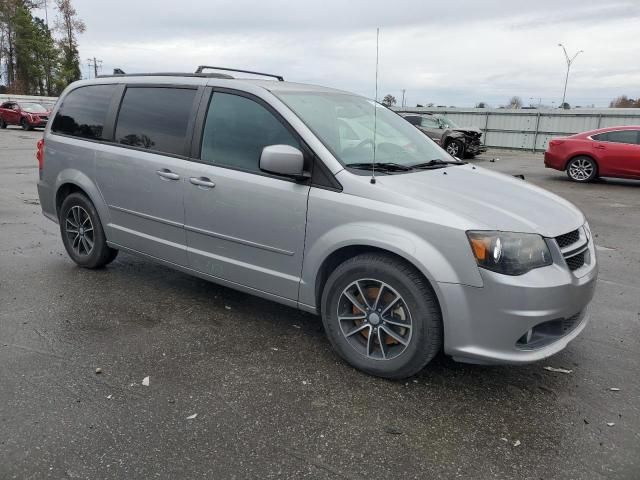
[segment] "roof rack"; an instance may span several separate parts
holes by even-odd
[[[232,79],[235,78],[230,75],[219,73],[195,73],[173,72],[155,72],[153,73],[135,73],[131,74],[121,73],[117,73],[105,75],[98,75],[97,78],[127,77],[163,76],[186,77],[211,78]]]
[[[272,74],[252,71],[220,67],[201,65],[196,70],[195,74],[202,74],[204,69],[211,69],[215,70],[235,72],[244,73],[275,78],[279,81],[283,82],[284,80],[283,76],[279,75]]]

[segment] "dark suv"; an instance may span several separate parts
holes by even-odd
[[[486,148],[481,142],[482,132],[476,127],[460,127],[443,115],[424,113],[419,114],[413,113],[401,112],[400,114],[410,123],[416,127],[445,149],[451,155],[460,158],[466,157],[471,158],[481,153],[486,152]]]

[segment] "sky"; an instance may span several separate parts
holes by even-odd
[[[492,106],[505,105],[514,94],[521,97],[525,104],[557,105],[561,102],[567,64],[559,42],[565,45],[570,54],[583,50],[571,67],[567,96],[570,105],[607,106],[611,99],[623,94],[636,98],[640,95],[640,0],[615,0],[608,2],[588,0],[438,0],[326,0],[318,1],[290,0],[234,1],[210,0],[107,0],[74,0],[74,5],[88,29],[78,38],[84,76],[90,75],[87,58],[102,59],[103,73],[111,73],[115,66],[129,73],[161,71],[194,71],[197,65],[206,64],[277,73],[292,81],[317,84],[348,90],[372,98],[375,94],[376,27],[380,28],[378,99],[392,93],[400,104],[404,88],[406,106],[431,103],[449,106],[470,107],[482,101]]]

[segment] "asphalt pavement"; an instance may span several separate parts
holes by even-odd
[[[36,191],[37,169],[34,146],[41,133],[10,128],[0,131],[0,479],[60,479],[323,478],[614,479],[640,479],[640,182],[609,180],[590,185],[571,184],[562,173],[543,169],[541,154],[493,150],[472,162],[490,169],[519,175],[572,201],[586,213],[597,241],[601,270],[590,325],[566,350],[543,362],[526,366],[485,367],[459,364],[441,355],[414,379],[396,382],[369,377],[341,362],[330,348],[317,317],[203,281],[124,253],[104,270],[90,271],[75,267],[64,251],[57,225],[42,216]],[[549,372],[544,366],[568,369],[571,373]]]

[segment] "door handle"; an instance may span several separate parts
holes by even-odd
[[[215,187],[215,183],[212,182],[209,178],[205,177],[200,177],[198,178],[194,177],[190,177],[190,183],[199,187],[204,187],[202,188],[210,189]]]
[[[165,179],[170,180],[179,180],[180,176],[178,174],[174,173],[167,169],[161,169],[156,172],[159,176]]]
[[[595,145],[594,148],[603,150],[607,148],[603,145]]]

